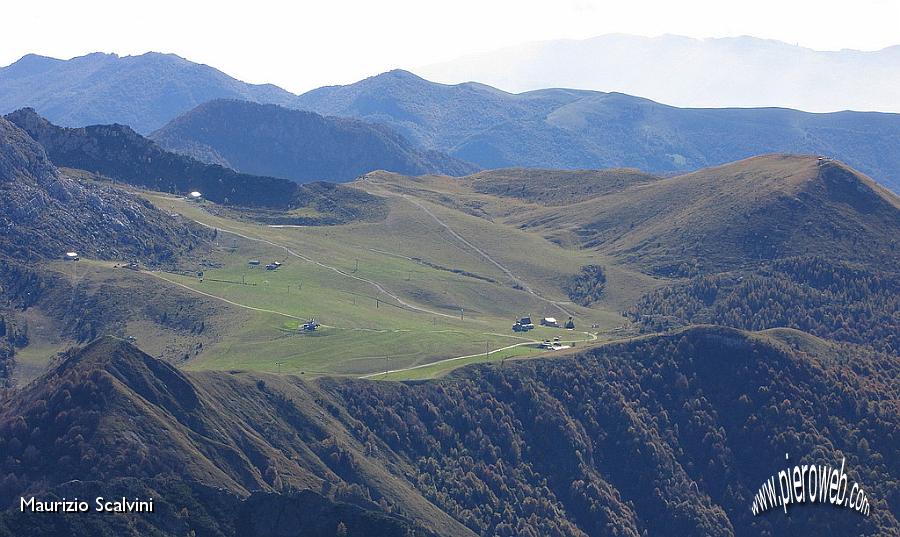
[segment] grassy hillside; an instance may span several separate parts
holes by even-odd
[[[491,254],[521,273],[537,295],[517,287],[517,281],[450,234],[413,203],[399,199],[391,200],[389,215],[383,221],[326,227],[271,227],[223,218],[206,212],[202,206],[151,195],[155,204],[216,228],[221,251],[206,262],[202,283],[194,274],[159,273],[155,276],[248,308],[260,320],[235,329],[222,344],[209,349],[186,367],[202,369],[255,369],[310,374],[368,374],[417,366],[458,356],[477,355],[513,345],[524,345],[516,350],[535,352],[533,344],[560,334],[565,340],[586,341],[594,337],[582,332],[596,322],[607,329],[623,322],[617,313],[574,306],[554,282],[558,270],[567,271],[581,262],[568,262],[576,255],[535,236],[463,215],[449,215],[455,228],[474,241],[488,237]],[[562,315],[558,307],[577,313],[580,330],[572,334],[544,328],[520,336],[511,331],[511,324],[520,316]],[[248,266],[249,259],[284,262],[276,272]],[[296,330],[301,322],[314,317],[324,325],[312,335]],[[545,252],[533,258],[521,252]],[[494,351],[487,358],[499,357]]]
[[[265,105],[233,100],[216,100],[204,104],[178,117],[149,136],[164,148],[190,156],[211,164],[217,164],[247,173],[291,179],[300,182],[323,180],[343,182],[352,180],[371,170],[388,170],[411,175],[438,173],[449,175],[462,175],[476,171],[476,167],[437,152],[420,150],[387,127],[344,118],[324,117],[314,113],[292,110],[274,105]]]
[[[896,264],[896,198],[839,163],[802,157],[768,156],[685,176],[663,179],[628,170],[565,172],[502,169],[455,180],[439,176],[408,177],[376,172],[344,189],[377,199],[386,208],[381,218],[327,226],[262,225],[231,209],[212,204],[187,203],[183,198],[143,192],[161,210],[212,229],[217,247],[170,271],[142,271],[128,275],[148,286],[164,285],[166,292],[209,303],[246,317],[193,349],[145,342],[155,356],[188,356],[182,367],[194,370],[253,370],[309,376],[340,375],[390,379],[431,378],[468,363],[537,356],[539,342],[559,336],[563,345],[581,347],[632,335],[637,329],[662,328],[700,322],[717,322],[745,328],[796,327],[843,341],[893,348],[883,336],[891,332],[889,304],[867,286],[846,300],[874,306],[839,322],[833,309],[844,301],[836,294],[816,299],[801,288],[793,291],[764,276],[758,295],[784,298],[783,311],[808,312],[815,320],[777,314],[772,308],[750,306],[766,314],[751,325],[739,313],[705,314],[679,288],[683,277],[701,273],[715,281],[723,271],[749,275],[773,262],[801,255],[819,255],[875,272]],[[578,328],[573,332],[542,327],[527,333],[512,332],[512,324],[519,316],[567,318],[572,315]],[[25,360],[41,365],[63,342],[19,348]],[[131,335],[112,315],[93,332],[81,330],[79,340],[106,333]],[[92,281],[126,285],[118,268],[95,265]],[[249,265],[249,260],[284,263],[276,272]],[[312,334],[298,328],[311,318],[323,325]],[[190,317],[197,327],[208,321],[203,313]],[[270,218],[284,218],[286,213],[269,212]]]
[[[837,163],[775,155],[683,177],[659,179],[629,171],[540,173],[505,170],[454,180],[432,176],[410,178],[384,173],[370,174],[352,186],[383,198],[389,209],[384,220],[327,227],[265,227],[210,213],[200,206],[152,195],[155,204],[218,229],[220,244],[229,249],[209,258],[202,283],[194,274],[156,274],[193,291],[235,303],[266,319],[245,325],[187,365],[196,369],[258,369],[274,372],[369,375],[392,371],[382,378],[427,378],[468,363],[537,353],[533,343],[559,335],[578,346],[630,334],[623,312],[633,307],[647,292],[680,282],[678,277],[698,272],[712,276],[726,270],[751,272],[771,261],[809,252],[877,270],[891,265],[897,254],[892,242],[897,223],[894,197]],[[509,330],[513,320],[521,315],[565,317],[573,313],[579,330],[570,336],[548,328],[520,335]],[[877,328],[881,313],[861,315],[845,329],[856,335],[837,339],[862,343],[889,329]],[[805,300],[809,293],[789,294],[794,300],[783,307],[800,311],[824,307]],[[279,260],[286,264],[274,272],[247,268],[248,259]],[[768,314],[762,324],[735,324],[747,328],[802,326]],[[297,325],[312,317],[325,324],[316,334],[297,333]],[[778,295],[784,291],[767,284],[761,292]],[[679,299],[664,311],[691,307]],[[852,300],[872,301],[876,295],[863,293]],[[512,193],[508,187],[518,178],[522,186]],[[640,312],[656,319],[653,307]],[[675,324],[707,319],[686,317]],[[563,206],[572,195],[580,200]],[[795,213],[779,209],[786,203]],[[597,237],[614,237],[607,244]]]
[[[13,383],[21,385],[40,375],[53,364],[58,354],[73,345],[82,344],[107,334],[130,339],[155,356],[177,364],[191,360],[232,332],[232,327],[250,321],[252,317],[240,309],[204,296],[184,292],[179,288],[111,262],[82,259],[75,264],[58,261],[43,263],[39,266],[10,261],[0,261],[0,297],[3,301],[6,335],[12,350],[8,374]]]
[[[631,186],[653,182],[661,178],[633,169],[581,170],[574,171],[545,169],[516,168],[489,170],[475,174],[466,178],[476,192],[503,197],[512,197],[539,204],[554,206],[564,206],[596,197],[617,192]]]
[[[75,342],[88,341],[102,334],[139,335],[145,344],[159,356],[177,360],[192,356],[216,329],[218,315],[189,297],[166,295],[158,285],[132,279],[133,272],[114,268],[117,263],[136,262],[142,266],[172,269],[183,263],[193,265],[211,249],[214,232],[161,211],[142,198],[109,185],[99,185],[58,169],[50,162],[42,147],[12,123],[0,118],[0,301],[0,384],[23,381],[44,372],[51,357]],[[63,255],[74,250],[82,259],[74,262],[63,261]]]
[[[766,155],[659,181],[630,171],[586,172],[553,172],[506,170],[477,174],[445,187],[441,181],[407,181],[402,188],[417,188],[434,200],[531,231],[537,231],[554,242],[588,248],[627,263],[640,270],[664,276],[686,276],[744,266],[795,255],[822,255],[884,267],[897,263],[900,250],[896,238],[900,232],[900,202],[896,196],[848,166],[834,160],[792,155]],[[560,198],[558,191],[571,182],[584,185]],[[479,190],[495,195],[479,196]]]
[[[309,374],[373,375],[391,371],[387,378],[405,374],[435,376],[468,362],[536,354],[539,341],[560,335],[565,342],[582,343],[594,340],[597,330],[607,330],[623,322],[616,310],[600,308],[588,309],[571,303],[559,284],[584,264],[579,253],[566,250],[540,237],[421,201],[412,202],[384,191],[314,184],[302,187],[315,198],[304,200],[305,208],[286,211],[235,208],[209,203],[188,203],[181,197],[144,193],[159,208],[152,213],[175,230],[187,225],[216,244],[188,255],[181,251],[163,271],[137,251],[79,249],[83,259],[78,265],[11,266],[6,289],[22,312],[8,317],[34,337],[17,344],[14,378],[21,382],[41,373],[53,356],[68,345],[105,334],[137,337],[146,350],[194,369],[242,369]],[[580,330],[571,334],[544,328],[517,336],[510,327],[521,315],[562,317],[575,314]],[[68,169],[72,183],[98,189],[105,196],[112,192],[89,173]],[[249,270],[250,259],[285,262],[279,271]],[[298,330],[300,324],[313,317],[324,325],[312,335]],[[297,222],[332,223],[354,222],[326,227],[277,227]],[[385,207],[380,218],[358,218],[347,206],[372,214]],[[129,300],[135,296],[148,306],[144,312],[131,306]],[[52,238],[57,241],[71,231],[84,240],[76,225]],[[136,164],[136,173],[149,177],[152,171]],[[137,271],[120,268],[132,260],[138,263]],[[78,217],[63,211],[61,219]],[[194,219],[206,228],[188,225]],[[261,226],[257,220],[279,223]],[[379,200],[374,209],[366,201]],[[97,218],[83,221],[94,226]],[[350,198],[355,205],[340,202]]]

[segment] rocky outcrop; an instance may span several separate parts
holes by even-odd
[[[84,256],[108,259],[139,259],[144,262],[153,263],[172,261],[180,252],[189,251],[207,240],[209,233],[196,226],[177,221],[156,209],[147,201],[110,186],[75,179],[60,172],[50,161],[44,149],[24,131],[5,119],[0,118],[0,256],[29,262],[37,258],[60,258],[66,251],[75,251]]]

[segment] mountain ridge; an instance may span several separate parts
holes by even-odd
[[[377,218],[381,210],[378,198],[337,184],[323,182],[302,184],[286,179],[245,174],[217,165],[205,164],[190,157],[170,152],[124,125],[98,125],[80,128],[61,127],[54,125],[30,109],[21,109],[5,116],[41,144],[51,159],[58,165],[97,174],[141,188],[182,195],[198,189],[207,200],[251,212],[253,217],[266,222],[281,224],[325,225],[354,219]],[[301,207],[314,209],[311,216],[292,216],[284,211]]]
[[[750,267],[770,260],[803,255],[823,255],[842,260],[885,267],[900,262],[900,197],[839,160],[806,155],[768,154],[670,177],[661,177],[631,169],[589,170],[547,170],[520,168],[489,170],[458,179],[453,187],[442,186],[439,178],[407,179],[390,174],[368,174],[367,179],[401,192],[417,183],[425,183],[419,190],[428,200],[454,208],[478,207],[471,215],[539,233],[551,242],[577,248],[593,250],[648,274],[665,277],[682,277]]]
[[[175,257],[203,244],[209,239],[208,232],[197,227],[176,222],[145,201],[119,190],[75,180],[59,171],[51,162],[44,149],[23,130],[0,116],[0,190],[4,191],[0,204],[0,253],[3,257],[24,260],[31,257],[61,259],[65,252],[76,250],[83,255],[108,259],[123,258],[140,258],[146,262],[173,261]]]
[[[384,126],[350,119],[326,117],[310,112],[290,109],[271,104],[257,104],[244,101],[216,99],[203,104],[179,116],[148,136],[163,148],[195,157],[204,162],[226,166],[241,172],[286,178],[301,182],[313,180],[348,181],[370,171],[381,169],[412,175],[439,173],[450,175],[464,175],[478,168],[434,151],[423,151],[413,147],[408,141]]]
[[[514,534],[526,524],[542,534],[556,530],[578,535],[600,534],[617,526],[626,536],[668,528],[684,535],[748,535],[799,528],[839,529],[870,535],[897,527],[887,500],[895,486],[889,482],[888,440],[896,430],[895,409],[855,404],[897,390],[889,385],[897,357],[868,355],[850,347],[827,344],[798,332],[751,333],[723,327],[698,326],[663,335],[650,335],[582,351],[576,356],[466,367],[443,381],[409,384],[333,379],[307,382],[297,378],[239,373],[184,373],[148,356],[122,340],[103,338],[69,354],[61,364],[5,402],[0,416],[2,466],[8,477],[2,490],[4,503],[20,494],[19,476],[28,478],[34,493],[70,479],[163,478],[172,474],[245,495],[248,484],[276,493],[295,487],[347,499],[371,509],[395,512],[443,535]],[[757,485],[773,471],[772,457],[787,452],[831,464],[839,453],[847,457],[853,480],[860,480],[874,502],[871,517],[848,516],[845,512],[796,509],[790,517],[751,517],[748,506]],[[622,461],[640,462],[645,479],[633,480]],[[511,489],[529,499],[530,508],[510,501]],[[860,413],[829,414],[834,403]],[[840,367],[842,353],[855,361],[854,370]],[[15,460],[36,460],[46,462],[16,466]],[[858,447],[853,439],[862,433],[869,439]],[[776,402],[782,406],[777,416],[767,409]],[[496,518],[495,505],[510,506]],[[456,476],[468,467],[468,482]],[[820,427],[834,429],[826,438]]]

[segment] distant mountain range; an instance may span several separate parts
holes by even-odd
[[[327,115],[349,116],[389,125],[425,147],[442,151],[485,168],[515,167],[582,168],[636,167],[649,172],[668,173],[693,170],[772,152],[826,155],[847,162],[895,191],[900,191],[900,154],[894,149],[900,145],[900,114],[847,112],[814,114],[779,108],[749,109],[680,109],[625,94],[553,89],[514,94],[476,83],[449,85],[432,83],[406,71],[393,71],[346,86],[325,87],[300,95],[297,105]]]
[[[202,161],[232,168],[241,172],[287,178],[300,182],[319,180],[350,181],[369,171],[382,169],[410,175],[429,174],[462,175],[476,171],[476,167],[436,151],[420,150],[390,128],[353,119],[320,116],[316,113],[236,100],[213,100],[185,113],[150,135],[163,148],[194,157]]]
[[[656,37],[610,34],[582,40],[554,40],[528,43],[414,69],[419,74],[431,80],[447,83],[477,81],[515,92],[554,87],[566,87],[619,92],[646,97],[668,104],[687,107],[786,107],[822,112],[845,110],[900,112],[896,88],[900,86],[900,45],[871,52],[853,50],[819,51],[778,41],[745,36],[714,39],[696,39],[674,35]]]
[[[77,127],[95,124],[119,123],[128,125],[140,133],[147,133],[159,128],[176,116],[204,102],[218,98],[234,98],[257,102],[289,104],[296,96],[274,85],[253,85],[235,79],[211,67],[189,61],[176,55],[151,52],[137,56],[120,56],[113,54],[95,53],[67,60],[62,60],[31,54],[0,70],[0,115],[24,107],[33,107],[55,124]]]
[[[511,167],[580,168],[637,167],[654,174],[684,172],[771,152],[819,154],[840,159],[897,192],[900,186],[900,114],[849,112],[814,114],[779,108],[715,109],[676,108],[626,94],[551,88],[514,95],[479,83],[448,85],[433,83],[405,71],[392,71],[345,86],[322,87],[297,97],[276,87],[246,85],[206,66],[197,65],[173,55],[147,54],[135,57],[92,55],[65,61],[29,56],[0,70],[0,111],[32,105],[51,120],[66,125],[119,122],[133,126],[138,132],[150,132],[206,101],[222,98],[271,103],[326,115],[359,119],[392,128],[419,149],[441,152],[483,168]],[[176,136],[162,137],[176,127],[158,133],[159,141],[186,152],[258,170],[263,165],[284,175],[309,174],[303,167],[324,165],[325,160],[288,148],[265,147],[284,140],[260,129],[249,130],[265,142],[254,141],[236,128],[244,146],[264,148],[279,159],[257,159],[241,153],[243,146],[226,151],[232,158],[224,157],[225,137],[213,140],[194,129],[213,118],[187,118]],[[401,160],[427,162],[434,157],[415,154],[387,132],[375,136],[375,147],[400,146]],[[438,161],[453,168],[459,165],[439,156]],[[217,126],[232,112],[224,113]]]

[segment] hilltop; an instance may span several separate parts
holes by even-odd
[[[68,354],[59,366],[3,402],[0,420],[4,505],[26,490],[33,494],[75,478],[86,481],[134,478],[148,483],[171,476],[245,496],[250,488],[282,494],[298,487],[349,501],[371,511],[393,513],[442,535],[554,533],[597,535],[617,528],[624,536],[675,530],[682,535],[749,535],[798,529],[873,535],[896,530],[897,514],[889,499],[896,493],[890,451],[897,430],[896,387],[890,381],[899,366],[895,356],[875,355],[789,333],[751,334],[729,329],[702,327],[663,336],[652,336],[589,350],[572,357],[466,368],[447,380],[413,385],[328,379],[313,383],[290,377],[236,373],[182,373],[123,342],[107,338]],[[863,484],[873,501],[871,517],[813,508],[793,510],[792,515],[752,517],[748,506],[757,486],[779,467],[771,466],[787,452],[805,462],[833,463],[844,455],[851,478]],[[852,370],[839,365],[852,358]]]
[[[630,170],[612,170],[604,172],[551,172],[513,169],[485,172],[461,179],[462,187],[510,201],[483,203],[479,207],[489,215],[526,229],[536,231],[557,242],[594,249],[656,274],[674,276],[692,275],[752,266],[763,261],[799,255],[820,255],[882,267],[896,266],[900,259],[900,201],[897,196],[848,166],[832,159],[789,155],[765,155],[662,180]]]
[[[454,85],[436,84],[403,70],[393,70],[345,86],[328,86],[312,90],[299,96],[294,106],[327,115],[354,117],[389,125],[408,138],[428,148],[444,148],[452,153],[457,153],[459,147],[468,137],[494,125],[521,125],[537,117],[546,116],[556,109],[590,95],[591,92],[557,89],[535,91],[521,94],[511,94],[479,83],[466,83]],[[479,164],[485,167],[498,167],[482,158]],[[532,165],[529,161],[518,165]],[[549,163],[544,167],[554,167]]]
[[[323,117],[315,113],[293,110],[274,105],[266,105],[234,100],[216,100],[201,105],[178,117],[149,136],[163,148],[246,173],[286,178],[301,182],[317,180],[349,181],[367,172],[382,169],[410,175],[433,173],[449,175],[463,175],[475,171],[475,167],[434,151],[421,151],[387,127],[344,118]]]
[[[900,199],[843,163],[829,159],[786,155],[768,155],[664,179],[632,170],[582,171],[511,169],[485,171],[450,182],[440,177],[404,177],[384,173],[367,175],[362,185],[425,205],[464,232],[470,240],[534,278],[537,260],[575,250],[582,255],[560,265],[581,269],[576,275],[560,270],[551,280],[572,302],[594,311],[608,309],[625,313],[642,331],[655,332],[694,324],[711,323],[756,330],[788,326],[834,340],[867,346],[882,352],[896,352],[898,271],[900,264]],[[519,259],[491,234],[501,234],[508,225],[523,233],[537,235],[563,248],[540,255],[536,248]]]
[[[294,95],[274,85],[254,85],[237,80],[210,66],[195,63],[175,55],[150,52],[137,56],[119,56],[114,54],[94,53],[67,60],[63,60],[30,54],[10,65],[0,69],[0,115],[20,108],[31,107],[55,123],[71,127],[98,124],[118,123],[128,125],[140,133],[148,133],[162,126],[173,118],[204,102],[219,98],[235,98],[258,102],[286,104],[295,99]]]

